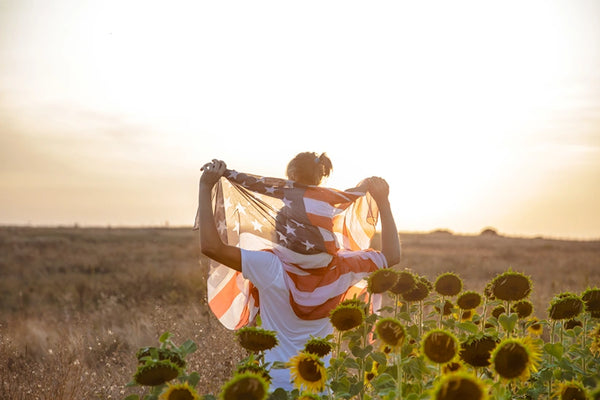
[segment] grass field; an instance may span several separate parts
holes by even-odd
[[[0,235],[0,399],[119,399],[136,392],[136,388],[125,388],[136,368],[135,352],[139,347],[157,344],[157,337],[165,331],[173,332],[175,343],[193,339],[200,349],[189,358],[189,369],[200,372],[199,392],[216,394],[222,384],[231,376],[232,367],[247,354],[236,343],[232,332],[224,329],[208,311],[206,305],[206,288],[207,262],[199,253],[196,233],[189,228],[146,228],[124,229],[94,228],[46,228],[2,227]],[[494,276],[510,268],[530,276],[534,284],[531,298],[538,318],[545,318],[548,304],[553,295],[566,291],[579,293],[588,287],[600,286],[600,241],[570,241],[516,238],[493,235],[464,236],[438,232],[427,234],[401,233],[403,256],[400,267],[407,267],[433,281],[442,272],[455,272],[464,279],[464,290],[481,291]]]

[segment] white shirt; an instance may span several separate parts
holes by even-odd
[[[279,258],[272,253],[264,251],[253,251],[241,249],[242,271],[243,276],[251,281],[259,291],[260,313],[263,329],[276,331],[279,345],[265,352],[265,361],[271,363],[275,361],[287,362],[299,352],[304,349],[305,343],[309,340],[311,335],[317,337],[324,337],[334,332],[328,317],[315,320],[304,320],[297,317],[290,304],[289,297],[289,291],[284,280],[284,271],[282,263]],[[279,387],[289,391],[293,390],[293,385],[290,381],[290,374],[288,369],[271,369],[270,373],[272,380],[270,387],[271,391]]]

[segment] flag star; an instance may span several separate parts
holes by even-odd
[[[277,230],[277,234],[279,235],[279,240],[284,242],[287,243],[287,239],[285,235],[282,233],[278,231]]]
[[[225,209],[225,210],[230,207],[231,207],[232,204],[231,203],[229,197],[228,197],[224,199],[224,201],[223,205]]]
[[[295,228],[293,228],[289,225],[287,224],[285,225],[286,233],[287,234],[295,235]]]
[[[307,240],[306,240],[301,244],[304,244],[306,246],[306,250],[308,250],[312,249],[315,245],[311,243]]]
[[[282,200],[284,204],[284,207],[291,207],[291,205],[292,201],[284,197]]]
[[[253,226],[256,231],[261,232],[262,232],[262,224],[255,219],[252,223]]]
[[[304,224],[299,222],[295,220],[291,220],[299,227],[304,228],[305,226]]]
[[[235,209],[239,214],[247,215],[246,214],[246,210],[244,206],[240,203],[238,203]]]
[[[258,182],[265,183],[265,177],[259,177],[261,178],[257,179],[257,184]]]
[[[240,226],[238,221],[236,221],[232,230],[238,233],[239,235],[240,230]]]
[[[271,193],[272,195],[275,191],[275,187],[273,186],[268,186],[270,187],[265,187],[266,194],[267,193]]]
[[[220,234],[223,234],[227,229],[227,228],[226,224],[224,220],[220,220],[218,224],[217,229]]]
[[[228,178],[231,178],[236,179],[238,174],[240,174],[237,171],[233,170],[232,169],[228,175]]]

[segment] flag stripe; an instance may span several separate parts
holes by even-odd
[[[365,293],[366,288],[363,278],[376,269],[386,266],[385,257],[380,253],[368,249],[377,219],[377,207],[360,187],[346,191],[314,186],[308,186],[277,178],[262,177],[228,170],[213,192],[215,219],[221,237],[226,243],[250,250],[266,250],[274,252],[282,261],[285,269],[284,275],[289,291],[290,304],[299,318],[311,320],[327,317],[329,313],[342,299]],[[229,329],[238,329],[252,321],[259,310],[259,294],[255,287],[238,272],[223,266],[210,269],[207,289],[210,308],[222,324]]]

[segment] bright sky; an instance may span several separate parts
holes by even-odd
[[[23,0],[0,0],[0,224],[161,225],[191,225],[195,214],[200,165],[213,158],[222,158],[234,170],[283,177],[287,161],[300,151],[328,152],[335,168],[326,185],[344,189],[371,175],[383,176],[390,183],[392,205],[400,231],[428,231],[444,227],[458,233],[477,233],[488,226],[510,235],[600,239],[600,2],[593,0],[487,1],[275,1]]]

